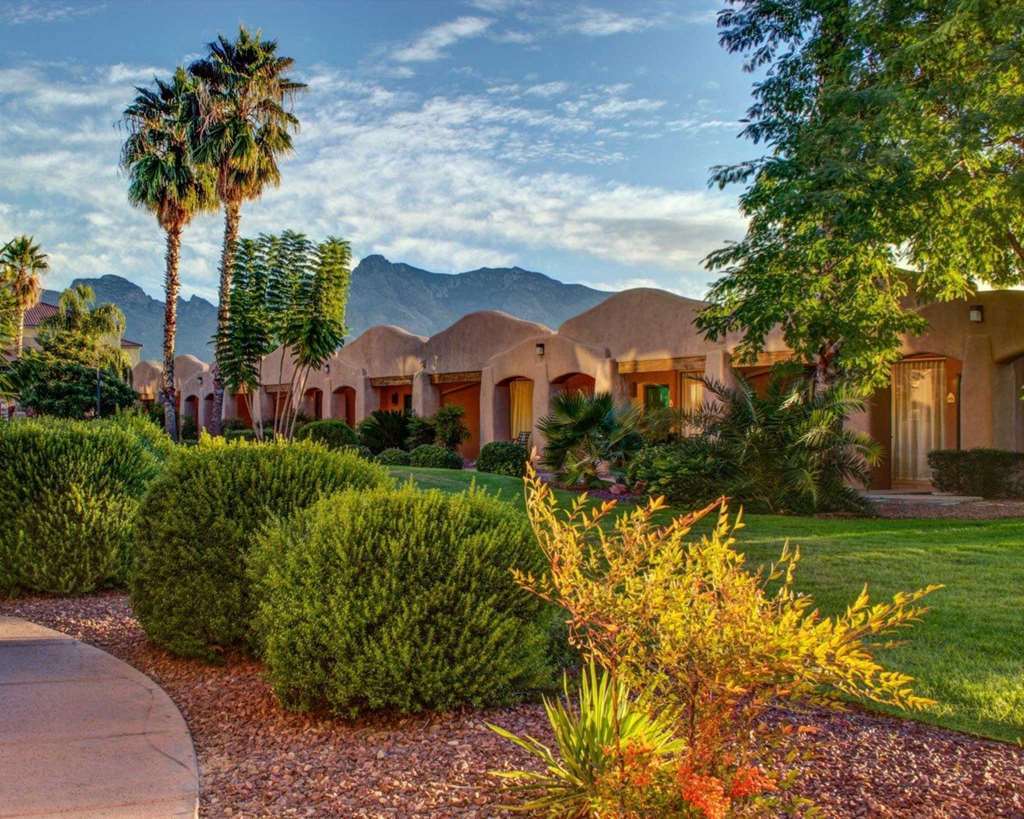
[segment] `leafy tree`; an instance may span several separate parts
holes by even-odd
[[[180,285],[179,272],[179,255],[183,229],[196,214],[216,208],[215,175],[212,166],[196,163],[193,159],[189,136],[190,119],[194,116],[196,104],[196,82],[179,66],[170,81],[155,80],[155,89],[139,88],[137,97],[123,112],[129,135],[122,149],[121,164],[129,176],[128,201],[152,212],[166,235],[165,270],[165,303],[161,400],[164,406],[164,427],[173,441],[178,438],[174,370],[177,304]]]
[[[824,389],[842,373],[867,385],[883,385],[899,353],[900,335],[925,329],[914,300],[964,298],[983,280],[1004,284],[1021,280],[1024,258],[1015,248],[1024,227],[1020,207],[1024,109],[1019,103],[1024,87],[1020,73],[1022,5],[1018,3],[905,0],[884,4],[830,0],[732,0],[718,18],[722,43],[728,51],[745,55],[748,70],[762,71],[743,135],[766,148],[760,158],[712,171],[714,184],[749,183],[739,202],[749,224],[745,239],[709,254],[708,267],[724,272],[709,293],[710,304],[697,323],[714,340],[734,330],[745,333],[738,353],[749,358],[761,350],[768,334],[778,325],[799,357],[815,363],[817,388]]]
[[[317,246],[302,234],[287,231],[278,236],[265,235],[240,241],[235,260],[227,323],[217,336],[220,376],[227,388],[244,395],[257,438],[263,439],[264,422],[259,398],[265,357],[280,347],[278,383],[282,381],[286,358],[293,364],[286,400],[276,402],[272,421],[275,437],[292,437],[298,417],[297,397],[304,394],[309,372],[322,366],[343,343],[346,330],[344,322],[350,282],[350,248],[346,241],[332,237]]]
[[[62,293],[58,301],[59,310],[41,322],[37,340],[42,356],[56,361],[76,363],[84,366],[105,368],[117,373],[127,373],[130,363],[118,344],[125,325],[124,313],[115,305],[108,303],[96,305],[94,291],[86,285],[78,284]]]
[[[278,56],[276,41],[262,39],[259,32],[252,33],[242,26],[233,42],[222,36],[210,43],[208,56],[192,63],[188,71],[199,83],[197,96],[199,104],[192,126],[195,159],[199,162],[212,165],[216,170],[216,192],[225,210],[224,239],[221,258],[218,312],[218,338],[224,336],[229,315],[235,248],[238,237],[241,205],[245,201],[259,198],[266,187],[280,184],[278,159],[292,150],[291,134],[298,128],[298,119],[285,107],[289,100],[305,86],[285,75],[294,63],[292,58]],[[218,348],[214,387],[213,432],[219,432],[223,403],[224,384],[220,374],[222,351]]]
[[[0,374],[0,393],[16,396],[21,406],[37,414],[76,419],[96,417],[97,397],[99,397],[99,415],[105,417],[132,406],[136,400],[134,389],[113,370],[107,367],[88,366],[77,361],[58,360],[34,351],[26,351],[22,357],[11,362]]]
[[[434,438],[433,443],[446,449],[454,451],[470,437],[470,432],[464,421],[465,412],[462,407],[453,405],[440,407],[431,420],[434,432]]]
[[[21,235],[8,242],[0,253],[0,277],[7,295],[7,314],[13,308],[15,316],[14,350],[16,356],[22,355],[24,334],[24,313],[39,300],[41,292],[41,275],[49,269],[48,257],[30,235]]]

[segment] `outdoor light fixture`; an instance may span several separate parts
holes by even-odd
[[[982,305],[972,305],[969,309],[969,318],[971,322],[978,323],[982,323],[984,320],[984,311]]]
[[[535,347],[536,355],[541,359],[545,354],[545,343],[536,343]]]
[[[328,374],[330,373],[330,366],[327,362],[324,366],[324,372]]]
[[[201,375],[200,374],[197,378],[198,384],[202,385],[203,381],[203,376]]]

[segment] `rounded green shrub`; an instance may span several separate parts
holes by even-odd
[[[26,420],[0,424],[0,592],[26,591],[68,595],[86,593],[107,584],[124,582],[131,555],[132,524],[145,487],[160,471],[160,460],[142,436],[116,423],[57,420]]]
[[[410,454],[402,449],[394,448],[388,448],[379,453],[376,457],[376,461],[386,466],[410,466]]]
[[[515,477],[522,477],[525,473],[525,467],[529,456],[526,447],[514,442],[495,441],[482,446],[475,468],[480,472],[490,473]]]
[[[153,482],[142,503],[136,525],[137,561],[130,588],[134,610],[151,640],[178,654],[213,659],[219,650],[249,642],[252,605],[245,567],[247,556],[262,526],[275,516],[288,515],[312,503],[325,494],[348,488],[366,489],[391,483],[385,470],[351,453],[331,451],[314,442],[259,444],[204,438],[197,447],[182,448],[167,464],[161,476]]]
[[[467,703],[477,706],[508,703],[526,691],[550,684],[551,668],[547,658],[551,625],[550,608],[518,587],[510,573],[513,568],[537,574],[544,570],[544,558],[524,517],[509,505],[477,489],[455,496],[408,487],[345,492],[326,498],[289,519],[276,521],[261,536],[250,563],[258,603],[255,625],[259,647],[275,691],[286,706],[299,709],[326,707],[339,714],[354,715],[364,710],[393,709],[403,712],[448,708]]]
[[[410,454],[409,464],[414,467],[422,467],[452,469],[463,469],[463,458],[457,453],[437,445],[422,445],[415,448]]]
[[[147,417],[136,412],[125,412],[93,423],[106,424],[128,431],[140,440],[143,445],[156,457],[162,462],[171,456],[175,450],[175,444],[166,433],[161,425],[156,424]]]
[[[321,442],[331,449],[360,446],[360,439],[356,432],[345,421],[337,419],[324,419],[304,424],[295,435],[296,440],[311,440]]]

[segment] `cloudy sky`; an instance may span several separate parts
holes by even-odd
[[[33,233],[52,257],[47,287],[60,287],[75,277],[117,272],[158,296],[162,286],[162,235],[151,216],[129,207],[117,161],[122,138],[118,117],[138,86],[195,58],[219,32],[232,33],[243,23],[279,40],[281,52],[296,59],[295,74],[310,86],[295,104],[302,126],[279,188],[243,207],[242,234],[293,227],[317,237],[335,233],[351,240],[356,258],[375,253],[442,273],[510,264],[607,289],[651,284],[699,297],[710,279],[700,262],[706,253],[743,233],[734,191],[707,188],[709,166],[751,156],[752,148],[737,138],[752,79],[716,44],[715,0],[559,2],[555,0],[189,3],[0,0],[0,239],[22,232]],[[214,296],[221,227],[219,214],[196,220],[185,233],[182,272],[184,293]]]

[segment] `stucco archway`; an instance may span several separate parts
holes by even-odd
[[[356,403],[356,389],[350,386],[341,386],[333,389],[331,400],[331,417],[345,421],[350,426],[355,427]]]

